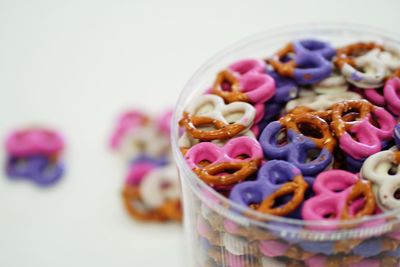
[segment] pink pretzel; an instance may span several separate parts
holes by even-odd
[[[372,103],[376,105],[381,107],[385,106],[386,102],[385,98],[383,94],[383,90],[381,93],[378,89],[370,88],[372,89],[365,89],[360,93],[364,93],[365,98],[369,100]]]
[[[7,151],[9,155],[14,156],[21,156],[44,155],[49,156],[59,154],[64,148],[64,142],[62,138],[58,133],[54,131],[49,129],[39,128],[27,128],[29,129],[18,130],[9,135],[6,141],[5,146]]]
[[[263,73],[265,73],[265,68],[266,68],[265,64],[262,60],[256,59],[244,59],[236,62],[232,64],[228,67],[228,69],[240,75],[242,75],[246,74],[250,72]]]
[[[231,139],[222,147],[210,142],[203,142],[195,145],[189,149],[185,156],[187,162],[192,169],[197,168],[202,168],[201,163],[206,161],[209,164],[231,162],[239,162],[244,160],[248,161],[263,158],[263,153],[260,145],[255,139],[245,136],[235,138]],[[245,155],[248,157],[246,159],[242,159],[238,157]]]
[[[384,96],[386,101],[389,108],[395,115],[399,116],[400,114],[400,79],[398,78],[394,78],[387,81],[384,87]]]
[[[349,131],[349,132],[354,133],[358,140],[354,140],[352,136],[346,131],[339,139],[339,143],[341,148],[349,155],[356,159],[362,159],[382,150],[382,141],[391,139],[396,122],[392,115],[383,108],[375,107],[371,113],[376,117],[379,126],[372,125],[370,121],[373,115],[369,114],[359,121],[355,121]]]
[[[136,110],[131,110],[133,111],[128,111],[122,114],[120,118],[118,119],[117,126],[111,137],[110,144],[111,148],[116,150],[125,135],[126,134],[131,130],[145,124],[147,122],[148,118],[145,114],[140,111]]]
[[[138,162],[131,165],[127,175],[125,179],[125,183],[128,185],[133,186],[137,186],[141,183],[145,176],[157,167],[156,165],[150,162]]]
[[[353,194],[357,186],[363,183],[357,175],[343,170],[329,170],[318,175],[313,185],[313,189],[316,195],[305,201],[302,210],[302,216],[304,220],[338,221],[343,219],[345,209],[349,215],[353,217],[359,217],[363,213],[373,213],[375,210],[375,202],[371,203],[369,197],[374,197],[371,191],[369,195],[365,194],[365,199],[354,199],[355,201],[349,201],[350,194]],[[332,230],[336,228],[334,225],[321,225],[321,228],[328,230]],[[364,206],[363,210],[359,209],[360,206]]]
[[[255,117],[253,126],[250,129],[256,137],[258,137],[260,133],[260,129],[258,125],[259,122],[264,118],[265,112],[265,105],[262,103],[258,104],[255,104],[254,107],[256,111],[256,115]]]
[[[210,92],[224,98],[225,102],[231,103],[237,101],[243,101],[257,104],[258,103],[264,103],[275,95],[275,82],[272,77],[265,73],[265,63],[259,60],[246,59],[236,62],[229,66],[227,70],[220,71]]]
[[[173,114],[173,110],[172,109],[168,109],[170,110],[165,111],[160,115],[156,121],[158,129],[160,130],[160,132],[167,136],[171,135],[170,134],[171,122]]]
[[[290,245],[288,243],[284,243],[279,241],[273,240],[268,240],[266,241],[260,241],[259,245],[259,249],[262,254],[268,257],[275,257],[284,256],[286,251],[290,248]]]

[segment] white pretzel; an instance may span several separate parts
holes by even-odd
[[[248,247],[249,245],[245,238],[232,235],[228,233],[224,233],[222,239],[225,249],[229,252],[234,255],[240,256],[241,255],[247,254],[249,251]]]
[[[314,85],[313,88],[314,92],[318,94],[334,94],[346,92],[348,89],[348,84],[345,78],[341,75],[337,73],[333,73],[331,76]]]
[[[159,156],[163,154],[168,150],[169,146],[169,139],[165,136],[159,133],[155,126],[153,124],[149,124],[140,128],[134,129],[127,133],[122,139],[118,147],[118,151],[125,159],[130,160],[134,157],[141,153],[147,154],[151,156]]]
[[[245,126],[247,129],[251,127],[254,121],[255,116],[256,112],[254,107],[248,103],[242,102],[234,102],[226,105],[221,97],[214,95],[209,94],[199,96],[194,102],[190,104],[186,110],[186,112],[192,115],[201,116],[212,118],[223,122],[227,124],[236,123]]]
[[[375,154],[367,158],[362,167],[361,172],[363,178],[368,180],[373,183],[373,189],[376,195],[377,201],[379,205],[383,210],[394,209],[400,208],[400,199],[398,199],[394,196],[396,191],[400,189],[400,168],[397,169],[394,175],[389,174],[389,170],[393,167],[393,164],[399,164],[395,161],[394,154],[395,150],[387,150]]]
[[[357,86],[357,87],[366,89],[373,88],[381,87],[384,83],[384,79],[387,73],[386,67],[384,63],[378,58],[381,52],[379,49],[374,49],[361,56],[354,59],[357,68],[364,70],[360,71],[346,62],[341,68],[341,72],[347,81]]]
[[[305,106],[317,111],[321,111],[327,109],[333,104],[340,101],[349,100],[354,100],[361,99],[360,95],[356,93],[348,91],[349,92],[344,92],[333,94],[324,94],[320,95],[308,96],[292,100],[287,103],[285,109],[288,112],[298,106]]]
[[[381,51],[379,55],[379,59],[390,71],[394,71],[400,68],[400,50],[398,46],[386,44],[382,47],[384,47],[384,51]]]
[[[152,171],[147,175],[146,175],[141,183],[139,188],[143,202],[145,205],[151,209],[160,207],[163,204],[168,200],[176,199],[180,199],[180,191],[179,178],[177,170],[175,164],[171,164],[164,167],[156,169]]]

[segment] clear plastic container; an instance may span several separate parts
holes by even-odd
[[[205,92],[214,79],[217,72],[236,60],[246,58],[267,58],[285,44],[295,39],[316,38],[329,41],[336,47],[359,41],[376,41],[400,45],[399,36],[376,29],[359,26],[336,24],[308,24],[294,27],[282,28],[260,34],[243,40],[227,48],[212,58],[197,71],[186,85],[178,101],[172,127],[172,146],[182,182],[185,232],[188,244],[188,266],[205,267],[221,266],[244,267],[308,266],[312,267],[329,266],[375,267],[380,266],[399,266],[400,250],[400,212],[396,211],[362,219],[343,221],[334,224],[297,220],[273,216],[248,210],[234,203],[211,189],[194,174],[186,163],[178,147],[179,130],[178,123],[184,108],[195,97]]]

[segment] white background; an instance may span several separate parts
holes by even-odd
[[[110,1],[0,1],[0,136],[3,140],[9,129],[33,123],[39,123],[54,126],[63,132],[68,142],[67,162],[68,172],[61,183],[50,189],[42,190],[29,183],[11,182],[0,176],[0,267],[107,266],[183,266],[184,245],[180,226],[174,225],[145,225],[134,222],[124,212],[119,195],[124,173],[123,163],[108,151],[106,143],[114,118],[123,108],[133,106],[158,111],[173,104],[185,82],[201,63],[227,45],[243,37],[278,26],[303,22],[331,21],[367,24],[400,33],[400,0],[374,1],[321,1],[286,1],[204,0],[196,2],[184,1]]]

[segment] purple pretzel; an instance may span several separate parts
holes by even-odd
[[[312,53],[321,55],[324,59],[331,60],[336,53],[336,50],[328,43],[313,39],[303,39],[305,40],[294,41],[293,44],[294,49],[296,53]]]
[[[316,40],[309,39],[292,42],[278,52],[269,62],[279,74],[291,77],[300,85],[313,84],[317,83],[330,76],[333,69],[330,59],[335,55],[335,51],[330,44]]]
[[[267,125],[260,136],[259,141],[263,149],[265,156],[269,159],[276,159],[285,160],[293,164],[300,169],[304,176],[315,176],[327,168],[332,163],[332,154],[326,148],[318,149],[315,143],[310,139],[303,135],[292,130],[287,130],[287,144],[278,144],[278,136],[283,127],[277,120]],[[307,153],[310,151],[318,151],[318,156],[313,160],[307,163]]]
[[[268,70],[267,73],[275,80],[276,90],[274,97],[269,100],[266,104],[267,106],[267,103],[274,103],[285,104],[289,101],[297,97],[298,93],[298,87],[293,79],[279,75],[278,73],[272,70]]]
[[[251,205],[261,204],[267,197],[287,183],[293,181],[294,177],[301,175],[300,170],[293,165],[287,162],[278,160],[271,160],[264,164],[260,168],[255,181],[246,181],[238,184],[233,187],[229,197],[233,201],[243,206],[249,207]],[[286,196],[282,198],[283,204],[290,202],[291,196]],[[310,185],[312,185],[313,179],[312,177],[304,177],[305,181]],[[291,214],[298,214],[297,209]]]
[[[31,180],[37,184],[41,186],[48,186],[53,184],[59,180],[64,172],[64,168],[63,164],[58,161],[53,161],[43,156],[32,156],[30,157],[10,157],[7,162],[6,168],[6,172],[9,178],[14,179],[22,179],[20,178]]]
[[[400,149],[400,123],[399,123],[395,126],[393,134],[394,136],[395,141],[398,148]]]

